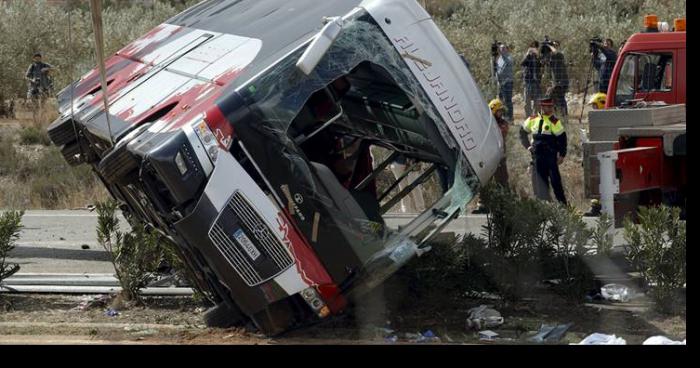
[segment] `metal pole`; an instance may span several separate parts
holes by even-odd
[[[611,227],[607,230],[607,236],[614,236],[615,222],[614,197],[619,191],[619,180],[616,178],[615,163],[619,157],[616,151],[606,151],[597,154],[600,165],[600,183],[599,188],[603,213],[607,214],[612,221]]]
[[[104,107],[108,130],[110,137],[110,141],[113,146],[114,144],[109,115],[109,106],[106,76],[105,60],[104,55],[104,41],[102,25],[102,5],[101,0],[90,0],[90,6],[92,18],[97,60],[100,76]]]

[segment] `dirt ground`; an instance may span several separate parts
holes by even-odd
[[[467,330],[465,323],[469,308],[494,301],[467,298],[457,301],[439,301],[434,298],[423,299],[410,306],[392,307],[385,305],[381,294],[374,293],[361,305],[340,316],[275,337],[264,336],[247,327],[228,329],[205,328],[201,315],[206,309],[189,297],[153,297],[145,299],[145,305],[120,309],[117,316],[108,316],[105,312],[109,305],[97,305],[84,310],[80,309],[81,303],[95,296],[21,294],[0,296],[0,305],[4,305],[4,311],[0,311],[0,344],[300,344],[344,345],[367,344],[420,344],[409,334],[419,334],[430,330],[440,339],[431,343],[454,344],[535,344],[527,339],[535,334],[542,324],[574,323],[559,344],[577,343],[590,334],[596,332],[616,335],[625,339],[628,344],[641,344],[647,337],[662,335],[675,340],[686,339],[686,324],[685,313],[675,317],[660,316],[648,310],[648,303],[641,301],[618,304],[603,303],[571,306],[546,296],[519,303],[512,307],[499,309],[505,320],[504,325],[491,329],[501,336],[496,342],[479,341],[477,331]],[[390,328],[397,337],[396,341],[390,341],[388,333],[381,328]]]

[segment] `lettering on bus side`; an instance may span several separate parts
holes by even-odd
[[[444,78],[431,62],[419,56],[421,49],[412,41],[406,36],[392,39],[400,49],[403,57],[409,59],[417,69],[422,79],[429,88],[429,93],[434,102],[439,101],[436,105],[443,111],[448,118],[447,123],[452,127],[452,131],[461,142],[463,147],[468,151],[474,149],[477,145],[473,133],[468,124],[464,113],[464,109],[453,93],[451,93]]]

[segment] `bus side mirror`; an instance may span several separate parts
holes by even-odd
[[[305,75],[310,75],[320,61],[326,54],[341,31],[343,26],[342,20],[339,16],[332,18],[327,18],[328,21],[305,51],[296,64],[296,67],[302,71]]]

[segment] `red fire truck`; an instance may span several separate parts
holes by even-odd
[[[676,19],[672,29],[664,22],[658,22],[656,15],[647,15],[645,19],[645,30],[630,37],[624,45],[615,65],[608,90],[605,110],[592,112],[589,119],[592,142],[587,143],[584,160],[590,164],[599,162],[599,171],[587,167],[586,178],[587,192],[591,198],[600,197],[603,212],[614,216],[616,226],[620,226],[624,217],[628,215],[635,217],[637,206],[663,204],[681,207],[685,217],[687,180],[686,161],[686,129],[684,105],[686,101],[686,42],[685,19]],[[608,115],[610,123],[594,127],[594,113],[604,121]],[[671,110],[673,114],[658,114]],[[608,129],[607,133],[601,135],[602,129]]]

